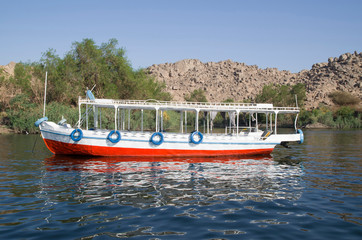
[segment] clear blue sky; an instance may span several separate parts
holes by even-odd
[[[362,0],[356,0],[252,0],[248,1],[240,0],[190,0],[151,0],[112,0],[87,1],[67,0],[34,0],[30,1],[0,0],[0,65],[5,65],[12,61],[18,62],[39,61],[43,53],[52,47],[61,58],[70,50],[73,42],[81,41],[85,38],[92,38],[98,46],[112,38],[118,39],[119,47],[125,49],[128,58],[134,68],[147,67],[151,65],[187,59],[199,59],[204,62],[225,60],[229,59],[251,65],[255,64],[262,68],[270,67],[297,72],[303,69],[310,69],[314,63],[327,61],[328,57],[336,57],[346,52],[362,51]]]

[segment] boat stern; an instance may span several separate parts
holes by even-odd
[[[302,130],[300,129],[298,129],[296,133],[292,134],[281,134],[271,135],[266,139],[269,141],[277,142],[279,144],[283,145],[283,146],[291,142],[296,142],[300,144],[302,144],[304,141],[304,134]]]

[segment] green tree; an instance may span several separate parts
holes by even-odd
[[[297,96],[299,106],[303,106],[306,96],[305,85],[299,83],[291,86],[287,85],[276,85],[272,84],[266,85],[263,88],[261,93],[257,95],[255,99],[257,103],[258,102],[267,103],[272,103],[276,106],[295,106],[296,104],[295,100],[295,96]]]
[[[204,90],[203,91],[200,87],[200,89],[196,89],[192,92],[189,94],[185,96],[185,100],[189,102],[207,102],[207,98],[206,98]]]
[[[47,102],[48,108],[47,112],[50,120],[57,120],[61,118],[59,112],[67,113],[69,121],[73,124],[75,114],[73,107],[77,104],[78,96],[84,96],[86,88],[91,88],[96,85],[94,91],[94,95],[99,98],[134,99],[146,99],[171,100],[170,94],[165,91],[165,85],[158,82],[152,77],[146,74],[144,69],[134,70],[125,55],[125,50],[121,48],[117,48],[118,40],[112,39],[98,46],[92,39],[84,39],[83,41],[73,43],[71,50],[62,59],[57,55],[55,50],[50,49],[43,54],[39,62],[17,64],[15,70],[15,76],[11,80],[11,84],[21,90],[19,95],[13,99],[13,101],[6,104],[0,104],[0,107],[9,106],[7,113],[9,117],[11,126],[18,131],[24,130],[28,132],[38,131],[33,126],[35,120],[40,117],[43,101],[45,72],[48,71]],[[0,78],[2,85],[6,78]],[[31,114],[27,113],[31,110]],[[50,119],[53,117],[57,119]]]
[[[31,96],[31,84],[30,86],[31,80],[31,69],[28,65],[21,63],[19,63],[15,65],[14,74],[13,83],[23,91],[21,92],[28,94],[30,98]]]
[[[49,96],[49,101],[59,101],[59,102],[76,104],[78,95],[84,95],[85,90],[96,86],[94,93],[96,97],[103,98],[130,99],[142,99],[153,98],[163,100],[170,100],[170,95],[165,90],[165,85],[159,83],[153,78],[145,74],[143,69],[133,70],[130,63],[125,56],[125,50],[117,47],[118,42],[114,39],[109,40],[109,42],[102,44],[98,47],[92,39],[84,39],[83,41],[73,43],[71,51],[68,52],[63,59],[59,58],[52,49],[46,52],[41,60],[41,64],[48,72]]]

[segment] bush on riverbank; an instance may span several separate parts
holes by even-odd
[[[334,111],[329,108],[325,106],[322,106],[318,108],[311,111],[302,110],[300,117],[300,126],[306,126],[307,124],[311,124],[320,123],[332,128],[362,128],[362,122],[361,113],[357,111],[357,110],[353,108],[348,106],[344,106],[340,107]]]
[[[361,114],[355,105],[359,103],[359,99],[345,92],[334,92],[330,94],[332,101],[339,106],[335,109],[322,105],[315,109],[308,111],[304,109],[304,103],[306,96],[305,86],[302,84],[298,84],[289,86],[285,85],[271,85],[273,84],[264,86],[261,94],[256,96],[256,102],[265,102],[272,103],[276,106],[296,106],[296,101],[295,96],[297,96],[298,105],[301,109],[298,123],[299,127],[305,126],[309,124],[321,123],[332,128],[361,128],[362,125],[361,120]],[[278,119],[279,125],[289,125],[293,116],[281,115]]]

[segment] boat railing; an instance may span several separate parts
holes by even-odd
[[[139,108],[146,107],[144,108],[167,109],[199,109],[203,111],[249,111],[266,111],[277,112],[281,111],[294,112],[299,112],[299,107],[274,107],[273,104],[247,103],[222,103],[214,102],[216,103],[206,102],[187,102],[165,101],[161,101],[152,99],[144,100],[125,100],[103,99],[96,99],[92,100],[79,98],[79,104],[87,104],[94,105],[102,107],[110,107],[133,108]]]

